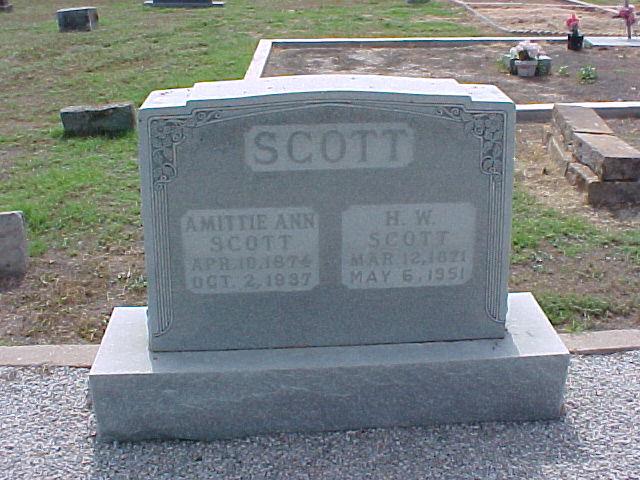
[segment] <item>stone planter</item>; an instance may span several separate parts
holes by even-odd
[[[582,49],[583,45],[584,36],[582,35],[568,34],[568,42],[567,46],[569,50],[571,50],[578,51]]]
[[[531,77],[535,76],[538,60],[517,60],[515,61],[518,76],[525,77]]]

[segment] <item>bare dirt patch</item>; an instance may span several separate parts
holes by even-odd
[[[591,101],[640,100],[640,78],[637,74],[637,66],[640,62],[640,48],[627,48],[585,49],[579,52],[569,51],[564,43],[540,43],[553,61],[552,74],[545,77],[524,78],[507,74],[496,61],[502,54],[508,53],[511,43],[500,43],[426,46],[413,48],[401,47],[361,48],[353,47],[299,48],[275,48],[269,58],[263,76],[319,74],[378,74],[433,78],[453,78],[463,83],[483,83],[496,85],[517,103],[545,103]],[[593,84],[580,83],[578,76],[579,69],[587,65],[594,65],[599,76]],[[559,67],[564,67],[559,75]]]
[[[31,259],[27,275],[21,282],[6,282],[0,286],[0,344],[36,344],[97,343],[101,339],[113,306],[146,304],[146,291],[144,278],[142,245],[138,244],[132,249],[105,250],[98,252],[80,252],[74,256],[62,251],[50,251],[45,256]]]

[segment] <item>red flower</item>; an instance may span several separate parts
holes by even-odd
[[[624,19],[627,25],[632,25],[636,22],[635,9],[633,5],[628,6],[630,7],[624,7],[620,8],[619,13],[612,18],[619,18]]]
[[[565,21],[567,28],[568,28],[573,31],[577,31],[580,21],[576,16],[575,13],[571,13],[573,14]]]

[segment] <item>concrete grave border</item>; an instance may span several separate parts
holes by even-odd
[[[100,345],[37,345],[15,346],[0,346],[0,367],[10,366],[15,367],[40,366],[59,367],[91,368]],[[558,334],[571,354],[578,355],[606,354],[636,350],[640,350],[640,329],[625,329],[619,330],[594,331],[579,333],[568,333]]]

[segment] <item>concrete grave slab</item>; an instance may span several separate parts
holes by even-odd
[[[563,104],[557,104],[553,106],[552,117],[552,122],[562,135],[566,146],[569,146],[574,140],[574,133],[605,134],[614,135],[613,131],[599,115],[592,109]]]
[[[315,431],[458,422],[549,419],[560,417],[569,354],[530,293],[509,294],[508,333],[504,339],[383,345],[255,350],[248,351],[149,352],[145,309],[141,307],[115,309],[90,374],[90,381],[100,440],[138,440],[152,438],[176,438],[206,440],[285,431]]]
[[[237,349],[372,344],[503,337],[506,309],[514,119],[514,104],[494,86],[461,85],[453,80],[434,80],[414,78],[330,75],[273,78],[196,84],[193,88],[152,93],[140,110],[141,147],[140,152],[149,297],[150,349],[157,351]]]

